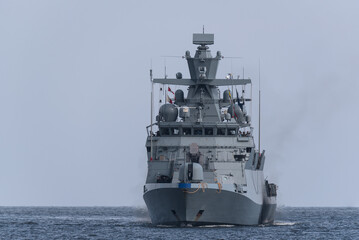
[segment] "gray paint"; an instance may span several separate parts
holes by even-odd
[[[167,113],[163,110],[167,106],[183,108],[172,104],[165,104],[160,107],[159,114],[155,125],[158,129],[156,135],[150,134],[147,139],[146,146],[148,154],[148,170],[146,184],[144,188],[144,197],[153,224],[186,224],[194,222],[198,224],[228,224],[249,225],[273,222],[275,213],[276,197],[268,194],[263,175],[264,153],[260,156],[255,147],[252,134],[245,136],[240,132],[242,127],[251,125],[245,121],[246,113],[240,109],[238,97],[235,101],[229,91],[224,91],[224,99],[219,99],[219,89],[204,82],[207,72],[210,79],[215,79],[215,74],[220,57],[212,58],[207,43],[206,34],[201,39],[198,34],[194,34],[194,43],[200,44],[194,58],[191,58],[187,51],[186,55],[192,80],[197,84],[188,86],[187,97],[181,101],[187,108],[191,109],[186,117],[181,113],[182,119],[170,122],[166,119]],[[183,184],[199,183],[198,188],[194,189],[190,187],[182,188]],[[166,78],[161,80],[164,84],[168,83]],[[214,190],[212,185],[216,185],[219,189]],[[234,117],[224,119],[225,115]],[[181,84],[182,79],[176,79]],[[275,192],[277,187],[273,184]],[[210,62],[216,62],[215,66]],[[176,81],[170,81],[175,85]],[[203,192],[199,191],[201,186]],[[210,183],[211,187],[207,188]]]
[[[224,224],[247,225],[256,225],[263,222],[271,222],[274,220],[269,218],[262,219],[262,205],[255,203],[248,198],[240,194],[223,191],[219,194],[217,190],[207,189],[204,192],[201,190],[194,194],[183,192],[183,189],[173,189],[165,188],[160,190],[158,189],[149,191],[143,195],[148,208],[151,219],[154,224],[177,224],[175,225],[186,224],[200,225],[209,224]],[[204,210],[203,215],[196,220],[196,216],[200,210]],[[171,210],[174,210],[178,216],[177,219]],[[188,189],[189,193],[194,191],[197,189]],[[267,207],[273,209],[275,205]],[[271,216],[273,218],[273,211]]]
[[[359,115],[356,111],[359,73],[356,68],[358,56],[358,1],[350,0],[344,2],[329,0],[287,2],[281,1],[227,1],[223,3],[204,1],[83,1],[2,0],[0,4],[0,110],[0,155],[1,163],[0,186],[1,192],[0,205],[111,205],[144,205],[140,192],[145,178],[145,152],[142,139],[147,135],[142,126],[148,125],[150,112],[148,70],[152,61],[155,77],[163,77],[164,59],[158,56],[167,55],[182,56],[183,50],[192,48],[191,32],[201,32],[204,24],[206,32],[216,32],[216,45],[211,49],[216,50],[219,45],[224,56],[217,74],[217,78],[224,78],[231,70],[242,77],[242,67],[245,67],[245,77],[251,77],[253,82],[253,126],[257,125],[256,106],[258,79],[258,58],[261,57],[262,79],[262,143],[268,157],[264,175],[280,183],[279,204],[294,206],[359,206],[359,194],[348,190],[357,188],[356,176],[359,165],[356,156]],[[177,71],[181,71],[184,79],[189,77],[185,60],[166,58],[168,76],[174,78]],[[302,186],[306,186],[307,195],[295,194]],[[179,18],[174,11],[187,16]],[[200,10],[214,14],[199,14]],[[226,58],[231,56],[243,58],[239,59]]]

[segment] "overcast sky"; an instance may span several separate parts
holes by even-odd
[[[206,32],[215,33],[215,44],[211,48],[213,52],[220,50],[224,56],[239,56],[243,59],[222,60],[217,77],[223,77],[228,73],[241,74],[244,66],[245,76],[253,79],[254,99],[258,89],[258,59],[261,58],[262,118],[262,148],[266,149],[265,176],[279,185],[278,204],[290,206],[359,206],[358,173],[359,114],[358,110],[359,26],[359,1],[116,1],[59,1],[22,1],[0,0],[0,205],[100,206],[143,205],[142,192],[147,166],[145,152],[146,127],[150,121],[150,99],[149,68],[152,60],[155,77],[163,77],[164,55],[182,56],[186,50],[195,51],[191,33],[201,32],[204,24]],[[186,78],[189,74],[184,59],[166,58],[168,76],[173,77],[180,70]],[[257,103],[255,99],[253,106],[253,124],[257,124]]]

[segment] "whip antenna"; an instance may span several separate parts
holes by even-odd
[[[150,132],[150,140],[151,146],[150,161],[154,160],[153,159],[153,143],[152,139],[153,135],[153,87],[154,83],[153,85],[152,68],[152,59],[151,61],[150,77],[151,85],[151,120],[150,125],[151,123]]]
[[[260,58],[259,60],[259,114],[258,118],[259,116],[258,129],[258,143],[259,155],[260,153],[260,141],[261,133],[260,135],[261,125],[261,114],[260,116],[261,112],[261,77],[260,72],[261,74],[261,69]]]

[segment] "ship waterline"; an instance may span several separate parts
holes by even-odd
[[[199,184],[186,188],[179,186],[180,184],[148,190],[144,195],[144,199],[148,208],[149,214],[153,224],[160,225],[205,225],[218,224],[241,225],[256,225],[264,223],[269,223],[273,221],[273,214],[263,215],[263,212],[272,212],[276,207],[275,203],[264,205],[261,203],[257,203],[250,199],[246,194],[236,193],[234,189],[231,191],[229,186],[220,187],[216,184],[204,187]]]

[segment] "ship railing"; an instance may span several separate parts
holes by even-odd
[[[157,126],[158,125],[157,122],[152,124],[151,124],[146,127],[147,135],[150,136],[151,136],[152,133],[152,136],[157,136],[152,132],[150,130],[151,126]]]
[[[155,78],[154,80],[153,78],[153,83],[158,83],[162,84],[175,85],[189,86],[194,85],[201,85],[220,86],[225,86],[242,85],[251,84],[251,79],[205,79],[201,80],[193,79],[181,79],[159,78]]]

